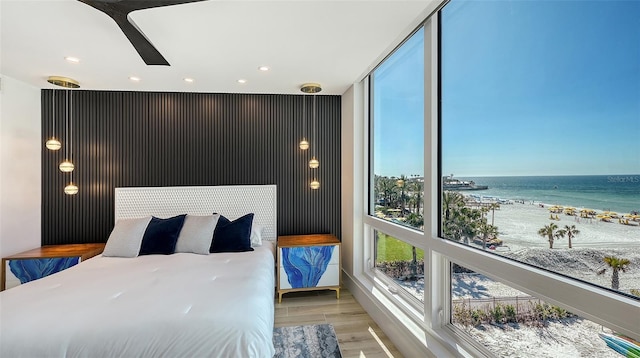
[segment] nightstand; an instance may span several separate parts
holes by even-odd
[[[2,269],[0,285],[0,291],[56,273],[102,253],[106,243],[91,243],[89,244],[78,244],[45,246],[2,258]]]
[[[281,302],[283,293],[292,292],[329,289],[336,291],[336,297],[339,298],[341,279],[341,242],[333,235],[316,234],[311,235],[279,236],[277,244],[277,260],[278,264],[277,279],[278,302]]]

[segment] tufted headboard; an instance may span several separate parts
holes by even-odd
[[[276,241],[277,237],[277,185],[239,185],[237,186],[202,186],[180,187],[131,187],[115,189],[115,220],[147,216],[151,215],[164,218],[182,214],[203,215],[210,215],[215,212],[223,215],[229,219],[233,220],[247,213],[254,213],[254,223],[264,227],[263,239]]]

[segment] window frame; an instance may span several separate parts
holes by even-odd
[[[588,283],[583,282],[496,255],[491,254],[439,237],[441,228],[440,209],[442,201],[441,192],[440,154],[442,147],[440,128],[442,118],[439,103],[442,92],[440,77],[440,42],[441,18],[440,11],[448,1],[441,1],[437,9],[422,22],[418,28],[424,27],[425,94],[424,107],[424,180],[423,192],[424,232],[418,231],[371,216],[374,190],[373,157],[372,139],[373,135],[373,110],[372,106],[373,84],[369,79],[373,70],[363,80],[365,91],[362,92],[364,107],[364,180],[362,188],[364,210],[361,217],[364,230],[364,252],[363,259],[364,277],[386,294],[387,298],[419,324],[427,334],[431,334],[454,350],[462,349],[481,354],[489,353],[463,332],[450,323],[451,303],[449,263],[455,262],[486,276],[570,311],[584,318],[635,338],[640,338],[640,327],[637,323],[637,316],[625,312],[640,312],[640,301]],[[424,273],[425,289],[423,314],[416,315],[401,295],[392,295],[387,288],[388,280],[381,279],[375,272],[375,230],[383,232],[418,248],[424,250]],[[401,47],[415,32],[417,28],[409,34],[397,47]]]

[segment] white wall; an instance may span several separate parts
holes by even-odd
[[[43,145],[41,141],[41,101],[40,89],[0,74],[0,258],[40,246],[41,240],[41,154]]]

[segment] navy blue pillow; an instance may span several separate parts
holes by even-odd
[[[166,219],[161,219],[156,217],[152,217],[144,233],[140,250],[139,255],[163,254],[168,255],[174,253],[177,241],[185,220],[186,214]]]
[[[214,231],[213,240],[210,249],[210,253],[223,252],[234,252],[255,251],[251,246],[251,235],[252,223],[254,215],[253,213],[249,213],[231,222],[221,214]]]

